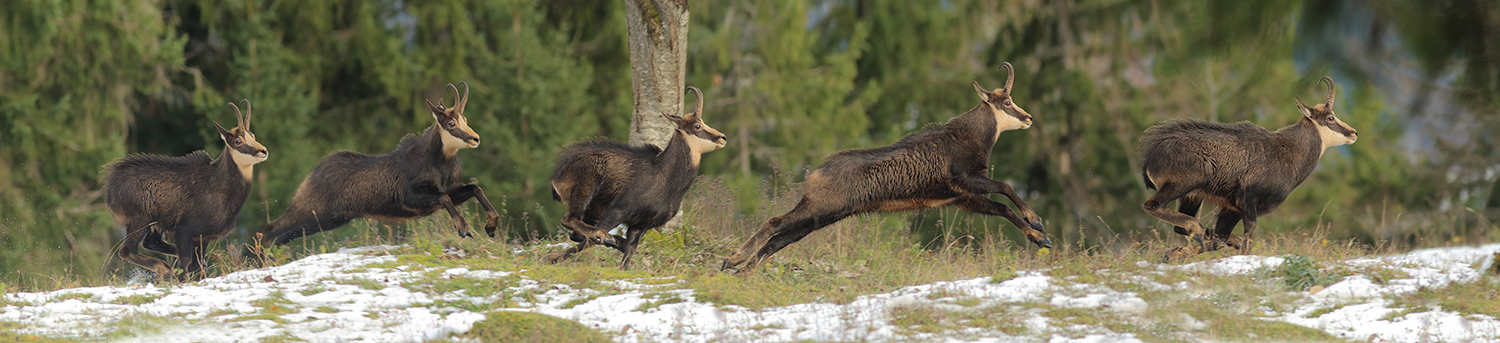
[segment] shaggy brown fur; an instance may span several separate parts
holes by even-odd
[[[1221,248],[1225,245],[1238,247],[1245,255],[1250,252],[1257,217],[1273,211],[1312,172],[1327,147],[1352,143],[1358,137],[1356,132],[1333,114],[1334,87],[1330,77],[1321,79],[1329,84],[1329,93],[1324,103],[1309,107],[1297,99],[1297,105],[1303,116],[1296,124],[1271,132],[1248,122],[1228,124],[1191,120],[1178,120],[1151,127],[1143,133],[1140,147],[1143,160],[1142,175],[1148,187],[1158,192],[1142,205],[1145,211],[1174,225],[1177,233],[1193,237],[1200,244],[1195,247],[1180,248],[1168,253],[1168,259],[1184,257]],[[1205,231],[1195,217],[1205,199],[1221,207],[1213,236],[1206,241],[1203,237]],[[1245,221],[1244,240],[1234,236],[1231,231],[1239,221]],[[1180,196],[1179,211],[1173,211],[1162,206]]]
[[[123,259],[152,271],[159,277],[173,276],[180,281],[201,270],[204,250],[208,243],[229,233],[234,227],[238,215],[248,196],[251,183],[252,166],[268,158],[267,149],[255,140],[255,135],[249,131],[250,108],[248,100],[242,100],[247,110],[234,129],[227,130],[214,123],[226,145],[219,159],[212,159],[204,151],[197,151],[182,157],[170,157],[144,154],[126,156],[106,166],[105,185],[105,201],[115,219],[125,227],[127,233],[118,254]],[[141,245],[150,250],[177,257],[176,268],[183,271],[175,274],[162,260],[137,252]],[[229,103],[239,115],[239,108],[233,103]]]
[[[988,91],[974,83],[981,100],[977,106],[944,125],[908,135],[892,145],[877,148],[844,150],[827,157],[823,165],[809,174],[804,184],[804,195],[793,210],[782,216],[772,218],[734,253],[724,260],[722,270],[741,266],[740,273],[752,270],[761,261],[790,244],[821,228],[859,213],[915,210],[954,205],[971,212],[1004,217],[1016,225],[1031,242],[1043,247],[1050,247],[1040,219],[1008,184],[987,178],[991,150],[1001,131],[1030,128],[1032,116],[1011,101],[1011,88],[1014,74],[1009,63],[1003,65],[1010,73],[1004,88]],[[989,199],[986,194],[1002,193],[1021,211],[1019,216],[1005,205]]]

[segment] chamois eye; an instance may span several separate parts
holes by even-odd
[[[234,142],[235,145],[239,145],[243,144],[242,140],[240,139],[235,139]]]
[[[700,130],[702,129],[702,125],[700,124],[695,124],[695,127],[693,128]]]
[[[456,121],[450,121],[447,123],[449,127],[456,127]]]
[[[1334,122],[1335,121],[1335,117],[1336,116],[1330,115],[1326,117],[1326,120],[1330,122]]]
[[[1005,100],[1007,101],[1004,101],[1004,105],[1007,106],[1011,106],[1012,104],[1013,103],[1009,100]]]

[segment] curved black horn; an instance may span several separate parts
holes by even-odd
[[[1014,73],[1012,65],[1008,62],[1003,62],[1001,66],[1008,72],[1008,76],[1003,88],[1005,89],[1006,93],[1009,93],[1012,88],[1014,77]]]
[[[453,107],[450,108],[455,108],[459,105],[459,100],[461,100],[460,94],[457,88],[454,84],[450,83],[446,84],[455,94],[455,103]],[[440,103],[442,102],[440,97]]]
[[[1335,99],[1335,87],[1332,78],[1328,76],[1324,76],[1319,82],[1326,82],[1328,85],[1328,92],[1326,96],[1325,103],[1330,109]]]
[[[685,91],[691,91],[696,93],[697,103],[696,107],[693,113],[701,117],[704,103],[703,96],[701,90],[696,87],[692,86],[687,86]]]
[[[228,102],[228,105],[236,111],[237,117],[237,121],[238,127],[244,127],[244,117],[243,113],[239,107],[237,106],[235,102]]]
[[[246,132],[250,130],[249,125],[253,113],[253,109],[248,99],[242,99],[241,103],[245,104],[245,112],[242,124],[241,124],[243,128]]]
[[[469,87],[465,81],[462,81],[458,84],[464,86],[464,90],[461,98],[456,99],[456,105],[458,113],[463,113],[466,108],[467,103],[469,98]]]

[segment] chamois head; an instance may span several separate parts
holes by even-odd
[[[237,112],[237,126],[232,129],[226,130],[216,121],[213,122],[226,144],[232,160],[243,168],[264,161],[268,158],[268,151],[263,145],[257,142],[254,134],[250,132],[249,125],[250,118],[253,111],[247,98],[240,102],[246,104],[246,108],[243,114],[233,101],[227,104]]]
[[[1325,102],[1312,106],[1305,105],[1299,98],[1294,98],[1299,111],[1307,119],[1314,123],[1318,130],[1325,149],[1329,147],[1354,143],[1357,139],[1357,131],[1341,121],[1335,114],[1332,108],[1335,97],[1335,87],[1331,77],[1326,76],[1319,80],[1328,84],[1328,91]]]
[[[704,153],[715,149],[724,147],[727,142],[727,137],[719,131],[703,123],[701,117],[703,102],[701,90],[689,85],[686,90],[696,93],[697,99],[697,104],[694,111],[684,116],[665,114],[662,115],[677,125],[677,130],[684,134],[692,151],[696,154]]]
[[[995,118],[997,126],[997,133],[1010,130],[1029,128],[1032,124],[1032,116],[1012,101],[1011,94],[1014,76],[1013,68],[1010,63],[1004,62],[1001,66],[1009,73],[1004,88],[989,91],[984,88],[975,80],[973,84],[981,100],[978,110],[989,111]]]
[[[451,83],[447,85],[455,94],[455,103],[453,107],[445,108],[441,97],[436,105],[429,100],[424,99],[432,112],[441,135],[445,154],[450,157],[454,155],[458,149],[479,147],[480,138],[467,124],[467,120],[463,113],[467,105],[469,88],[465,82],[458,83],[464,86],[464,92],[460,95],[458,89]]]

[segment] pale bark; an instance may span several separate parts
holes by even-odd
[[[686,0],[625,0],[630,63],[632,73],[633,107],[629,139],[630,144],[652,144],[664,148],[671,136],[673,125],[661,115],[665,114],[682,115],[682,107],[685,85],[685,75],[689,14]]]

